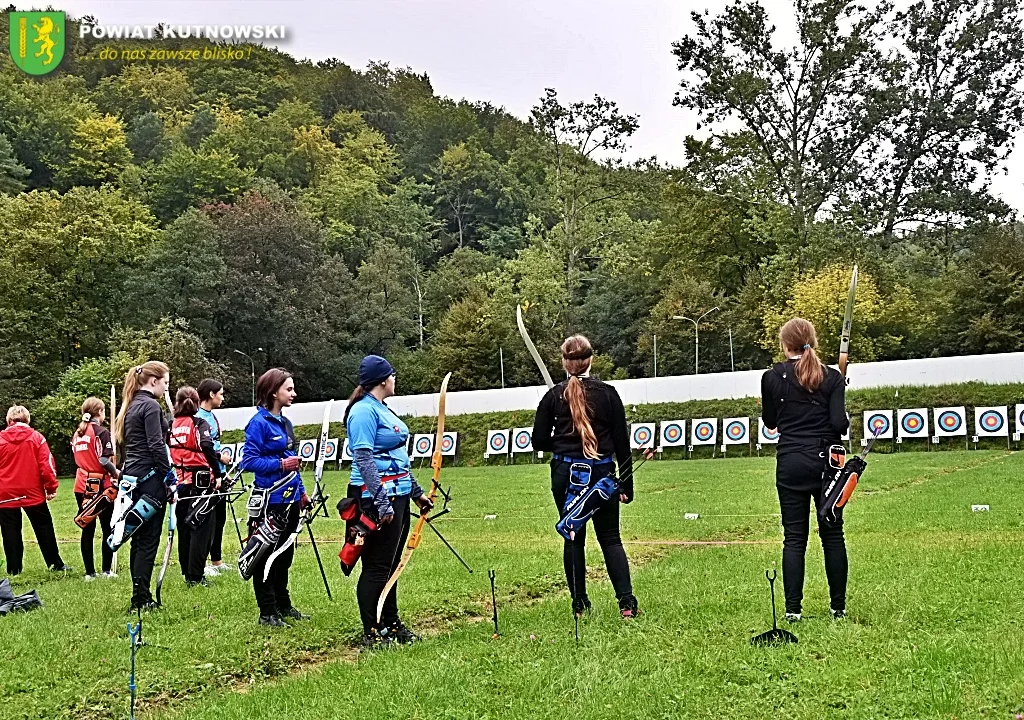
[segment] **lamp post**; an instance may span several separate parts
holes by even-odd
[[[255,406],[255,371],[253,358],[249,355],[239,350],[235,349],[234,352],[243,356],[249,360],[251,369],[251,391],[252,405]],[[264,348],[260,347],[256,349],[258,352],[262,352]]]
[[[673,316],[673,320],[687,320],[694,324],[695,328],[695,374],[699,374],[699,323],[707,316],[714,312],[718,311],[719,307],[716,306],[701,315],[695,320],[685,316]]]

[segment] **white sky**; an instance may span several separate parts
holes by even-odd
[[[698,0],[692,4],[670,0],[274,0],[54,0],[54,6],[76,16],[93,15],[103,24],[285,24],[290,37],[278,47],[295,57],[317,60],[335,56],[358,70],[374,59],[428,74],[437,93],[457,99],[488,101],[524,118],[548,86],[557,89],[563,101],[587,100],[597,93],[618,103],[622,111],[639,116],[640,128],[632,139],[631,155],[681,164],[685,135],[696,133],[696,117],[671,103],[679,80],[670,44],[692,30],[689,10],[707,8],[714,14],[726,5],[726,0]],[[1024,211],[1024,134],[1019,135],[1006,172],[992,179],[995,192],[1019,211]],[[791,0],[763,0],[779,27],[786,27]],[[31,5],[19,1],[18,9],[32,9]]]

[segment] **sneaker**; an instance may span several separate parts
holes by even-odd
[[[574,614],[579,617],[583,616],[584,613],[591,611],[592,607],[592,603],[587,596],[583,596],[572,601],[572,609]]]
[[[640,613],[637,600],[634,595],[628,595],[619,600],[620,614],[623,619],[631,619],[636,617]]]
[[[209,565],[204,568],[204,576],[208,578],[212,578],[216,577],[220,574],[221,570],[215,566]]]
[[[376,630],[371,630],[371,631],[363,634],[360,640],[360,651],[368,651],[380,648],[384,644],[381,637]]]
[[[419,636],[414,633],[400,621],[381,631],[382,636],[386,632],[392,638],[400,644],[410,644],[420,640]]]
[[[300,621],[310,619],[309,615],[302,613],[293,607],[280,613],[280,617],[283,619],[291,619]]]
[[[97,578],[97,574],[86,574],[83,578],[85,582],[91,582]]]
[[[222,573],[228,572],[234,569],[231,565],[225,562],[222,562],[218,564],[213,564],[210,566],[217,570],[217,572]]]
[[[200,580],[196,581],[186,580],[186,586],[189,588],[193,588],[198,586],[206,588],[211,586],[205,577]]]
[[[286,623],[277,615],[268,615],[270,616],[261,615],[258,621],[259,625],[277,628],[287,628],[291,626]]]
[[[105,579],[114,579],[118,577],[117,573],[110,571],[105,571],[99,576]]]
[[[138,611],[150,612],[158,609],[162,606],[153,600],[138,604],[133,603],[130,607],[129,612],[134,613]]]
[[[50,568],[50,572],[61,572],[66,573],[73,572],[73,568],[65,564],[55,565]]]
[[[784,618],[785,620],[792,623],[800,622],[802,617],[801,613],[786,612]]]
[[[838,610],[830,608],[831,617],[835,620],[845,619],[847,617],[847,613],[845,609]]]

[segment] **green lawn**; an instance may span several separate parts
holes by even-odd
[[[576,648],[545,465],[444,470],[443,479],[453,485],[453,513],[438,524],[477,572],[470,576],[429,532],[401,581],[400,604],[407,621],[427,637],[417,646],[359,656],[352,649],[359,632],[353,581],[336,570],[341,521],[318,519],[315,527],[336,600],[328,602],[308,544],[300,546],[292,576],[294,601],[314,618],[289,630],[270,632],[259,629],[251,589],[235,575],[218,578],[212,588],[187,590],[175,565],[164,588],[165,609],[144,618],[148,646],[139,652],[140,717],[221,718],[497,718],[751,717],[808,718],[1010,717],[1024,705],[1024,516],[1018,505],[1024,455],[984,451],[901,454],[875,457],[846,517],[851,569],[848,621],[826,620],[827,596],[819,546],[809,549],[804,621],[794,627],[799,645],[765,650],[750,648],[749,637],[771,626],[765,571],[779,556],[781,536],[769,458],[647,463],[637,478],[638,501],[623,510],[623,528],[643,615],[629,624],[621,620],[595,544],[589,556],[594,612],[581,626],[581,644]],[[36,547],[31,545],[15,590],[38,587],[46,609],[0,619],[5,662],[0,666],[0,705],[6,718],[127,718],[128,600],[127,551],[123,552],[121,578],[90,583],[47,575]],[[69,563],[80,569],[68,486],[54,504]],[[497,570],[503,637],[491,639],[488,568]],[[328,473],[328,486],[337,497],[343,492],[344,475]],[[989,513],[971,513],[974,503],[989,503]],[[736,544],[699,544],[693,541],[744,541]],[[700,520],[683,520],[686,512],[700,513]],[[238,551],[233,533],[225,546]]]

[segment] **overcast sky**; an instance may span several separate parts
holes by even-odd
[[[407,66],[428,74],[437,93],[457,99],[486,100],[524,118],[547,86],[557,89],[563,101],[587,100],[597,93],[618,103],[622,111],[639,116],[640,128],[632,140],[631,157],[655,157],[675,165],[684,161],[683,139],[697,130],[695,116],[671,104],[679,78],[670,44],[692,30],[688,12],[705,7],[714,13],[726,5],[726,0],[619,0],[205,0],[54,0],[54,6],[75,16],[94,15],[102,23],[153,24],[285,24],[290,37],[278,47],[297,58],[323,59],[335,56],[356,69],[364,68],[369,60],[388,61],[394,68]],[[1009,159],[1008,174],[993,179],[996,192],[1021,212],[1024,205],[1024,136],[1017,136],[1017,149]],[[763,0],[780,29],[788,32],[790,0]],[[30,9],[30,5],[18,1],[18,9]]]

